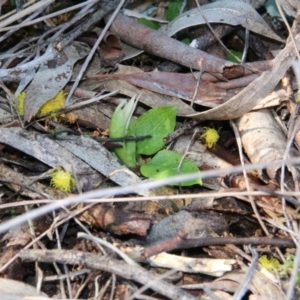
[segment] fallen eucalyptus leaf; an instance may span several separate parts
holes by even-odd
[[[104,147],[100,144],[92,139],[81,136],[74,140],[61,140],[56,142],[77,156],[93,168],[109,178],[110,179],[121,186],[133,185],[141,182],[141,180],[138,176],[125,166],[120,163],[116,156],[111,153]],[[149,191],[139,191],[138,194],[141,195],[149,195]]]
[[[84,44],[80,43],[75,43],[62,50],[57,58],[53,59],[42,65],[40,67],[31,83],[27,89],[26,94],[24,110],[24,117],[25,121],[29,121],[38,111],[41,106],[50,99],[54,97],[67,83],[71,79],[74,64],[80,59],[87,55],[90,49]]]
[[[78,181],[83,190],[90,190],[101,183],[102,179],[92,168],[77,157],[61,146],[55,141],[44,135],[24,130],[25,129],[14,127],[10,128],[0,128],[0,143],[6,144],[39,160],[52,167],[62,166],[67,171],[73,174],[75,173]]]
[[[87,78],[94,79],[111,79],[109,78],[125,80],[130,83],[144,89],[165,95],[173,96],[190,101],[195,97],[195,103],[205,106],[211,107],[224,102],[224,99],[227,95],[226,90],[217,86],[216,84],[203,80],[200,81],[199,86],[195,96],[195,87],[197,84],[197,80],[193,74],[189,74],[166,72],[136,72],[138,73],[124,74],[119,73],[111,74],[107,74],[91,75]],[[140,97],[139,101],[145,103],[144,97]],[[187,111],[184,105],[181,104],[180,107]],[[163,107],[167,105],[159,105]],[[177,106],[177,103],[173,104]]]
[[[285,41],[274,33],[264,20],[254,8],[245,2],[238,0],[223,0],[201,6],[202,9],[209,23],[223,23],[235,26],[240,25],[249,30],[256,33],[281,42]],[[206,23],[197,7],[182,14],[167,25],[159,30],[171,36],[183,29],[194,26],[205,24]]]
[[[195,110],[181,100],[177,97],[172,97],[165,95],[155,93],[150,91],[146,89],[140,89],[129,83],[123,80],[113,79],[107,79],[98,81],[94,80],[89,81],[91,87],[94,89],[95,85],[99,88],[106,89],[104,90],[111,91],[118,90],[120,94],[128,95],[126,96],[131,97],[138,94],[140,95],[139,102],[140,102],[150,107],[167,106],[177,106],[177,116],[186,116],[195,113]]]
[[[223,104],[217,107],[204,112],[191,115],[189,117],[201,120],[228,120],[238,118],[253,109],[268,93],[272,91],[292,64],[296,56],[294,45],[290,42],[276,57],[273,61],[273,68],[265,72],[251,83],[238,94]],[[300,45],[300,33],[295,38],[297,44]]]

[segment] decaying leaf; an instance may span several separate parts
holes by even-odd
[[[249,112],[238,119],[237,124],[242,140],[243,146],[248,156],[252,163],[270,162],[283,159],[286,149],[287,140],[281,129],[276,122],[273,116],[269,110],[265,109],[259,111]],[[269,165],[266,169],[266,171],[271,180],[277,182],[279,166],[274,167]],[[292,148],[291,151],[291,156],[296,156],[296,150]]]
[[[104,147],[95,141],[91,139],[81,136],[74,140],[57,141],[57,143],[85,162],[90,166],[107,177],[121,186],[125,186],[135,184],[141,182],[141,179],[134,173],[129,169],[120,163],[118,159]],[[139,191],[138,193],[141,195],[148,195],[149,191]]]
[[[120,94],[123,94],[129,97],[132,97],[136,95],[140,95],[139,100],[142,103],[150,107],[165,106],[170,106],[177,105],[177,116],[184,116],[196,113],[193,108],[192,108],[177,97],[172,97],[162,94],[158,94],[146,89],[140,89],[129,83],[123,80],[113,79],[106,79],[102,80],[96,80],[99,82],[95,82],[93,79],[89,84],[99,86],[108,91],[118,90]]]
[[[38,111],[41,106],[50,99],[54,97],[67,83],[70,79],[72,75],[73,65],[80,59],[88,54],[89,48],[83,44],[75,43],[67,47],[61,52],[59,52],[59,56],[55,59],[51,60],[40,66],[33,80],[26,91],[25,105],[24,110],[24,117],[26,121],[29,121]]]
[[[227,92],[213,83],[201,80],[197,88],[197,80],[194,75],[190,74],[171,73],[163,72],[150,72],[144,73],[138,72],[140,73],[128,74],[118,74],[96,75],[87,76],[91,79],[101,79],[112,78],[125,80],[132,84],[154,92],[166,95],[173,96],[191,101],[195,97],[195,102],[202,105],[212,107],[223,102]]]
[[[94,188],[100,184],[102,180],[98,173],[97,175],[92,168],[80,159],[48,137],[43,135],[18,128],[0,128],[0,142],[6,144],[39,160],[52,167],[56,167],[58,166],[62,167],[67,171],[73,174],[77,174],[77,180],[83,190],[89,190]]]
[[[273,62],[274,66],[272,70],[263,72],[263,74],[252,82],[237,95],[231,98],[230,100],[219,106],[210,110],[192,115],[190,117],[200,120],[228,120],[237,118],[248,112],[254,107],[270,92],[271,92],[282,78],[287,70],[292,64],[296,56],[294,45],[291,41],[276,57]],[[298,34],[295,38],[298,43],[300,42],[300,35]]]

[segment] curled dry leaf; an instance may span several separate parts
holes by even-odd
[[[256,10],[244,1],[236,0],[223,0],[201,6],[203,12],[209,23],[223,23],[235,26],[240,25],[251,31],[275,40],[282,42],[284,42],[284,40],[274,33]],[[195,8],[180,15],[166,26],[162,27],[161,31],[171,36],[183,29],[198,25],[206,24],[206,22],[203,18],[198,8]]]
[[[249,158],[252,163],[270,162],[283,159],[286,149],[287,140],[281,129],[275,121],[273,116],[269,110],[265,109],[247,113],[237,120],[237,124],[242,140],[243,146]],[[274,167],[270,166],[265,169],[271,180],[276,182],[279,168],[279,166]],[[297,155],[296,150],[292,148],[291,155]]]
[[[270,92],[271,92],[282,78],[295,59],[296,53],[293,43],[291,41],[276,57],[273,61],[273,66],[272,70],[265,71],[261,76],[256,79],[245,88],[238,94],[225,103],[217,107],[207,111],[191,115],[189,117],[201,120],[228,120],[237,118],[248,112],[253,108]],[[300,33],[294,38],[299,45],[300,42]]]

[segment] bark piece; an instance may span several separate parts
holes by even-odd
[[[242,140],[244,148],[249,158],[252,163],[269,162],[283,159],[286,149],[287,140],[281,129],[277,124],[269,110],[268,109],[248,113],[238,119],[237,124]],[[277,181],[278,170],[281,168],[277,166],[275,167],[270,166],[266,168],[266,171],[271,180]]]

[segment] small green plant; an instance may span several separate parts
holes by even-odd
[[[180,15],[181,9],[182,5],[183,7],[184,1],[182,0],[170,0],[165,14],[165,19],[170,22]],[[159,30],[161,26],[158,22],[144,18],[139,18],[138,21],[139,23],[144,25],[155,30]],[[178,40],[185,44],[189,45],[191,41],[188,35],[184,34],[183,36],[178,37]]]
[[[186,174],[199,172],[198,168],[191,160],[187,159],[183,159],[182,164],[181,162],[182,158],[182,154],[174,151],[166,150],[162,150],[157,153],[149,162],[141,166],[140,170],[142,175],[149,178],[157,179],[161,179],[173,176],[180,174]],[[188,186],[196,184],[202,184],[201,178],[187,181],[181,183],[181,186]],[[178,184],[173,185],[179,185]]]
[[[267,255],[263,255],[259,258],[259,262],[261,266],[272,272],[276,272],[277,273],[281,276],[285,276],[289,274],[288,273],[292,271],[294,263],[294,255],[290,254],[286,254],[285,256],[286,260],[282,265],[276,258],[270,257],[272,258],[268,258]],[[300,284],[300,266],[298,266],[297,278],[296,282]]]
[[[281,266],[280,262],[275,258],[274,257],[268,258],[267,255],[263,255],[259,258],[259,262],[261,266],[268,270],[272,272],[280,270]]]
[[[228,50],[230,51],[226,50],[225,56],[226,54],[226,58],[229,62],[230,61],[234,63],[240,63],[243,55],[243,53],[241,52],[230,49]]]
[[[294,264],[294,255],[290,254],[286,254],[286,261],[281,265],[280,272],[281,275],[286,275],[287,273],[292,271]],[[296,283],[299,284],[300,282],[300,265],[298,265],[297,276],[297,278]]]
[[[161,150],[165,145],[164,138],[168,135],[173,132],[176,124],[176,116],[177,106],[162,107],[158,107],[151,109],[142,115],[136,120],[131,120],[136,105],[136,101],[133,97],[128,103],[122,102],[116,109],[112,117],[110,125],[110,138],[118,138],[128,136],[142,136],[151,135],[151,138],[137,141],[129,141],[121,143],[123,147],[113,150],[120,160],[129,167],[134,168],[139,165],[141,155],[145,155],[150,156],[155,155],[152,159],[145,164],[141,166],[141,171],[142,175],[148,178],[159,179],[166,178],[175,175],[182,174],[195,173],[199,172],[198,167],[189,159],[183,158],[182,154],[173,151],[165,150]],[[201,178],[198,179],[175,184],[177,185],[187,186],[195,184],[202,184]]]
[[[139,18],[138,21],[139,23],[144,25],[155,30],[157,30],[161,27],[158,22],[153,21],[151,20],[145,19],[147,18]]]
[[[171,21],[175,19],[180,13],[181,8],[183,4],[183,0],[170,0],[168,6],[165,17],[167,21]]]

